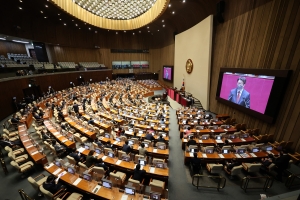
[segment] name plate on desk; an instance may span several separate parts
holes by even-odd
[[[202,154],[203,159],[204,158],[207,158],[207,155],[206,154]]]
[[[48,169],[50,168],[55,164],[51,163],[49,165],[44,168]]]
[[[33,147],[33,145],[28,145],[30,146],[26,146],[26,149]]]
[[[228,142],[232,143],[232,140],[228,139]]]
[[[60,168],[56,170],[52,173],[55,175],[56,175],[63,169],[61,169]]]
[[[187,142],[187,139],[184,139],[184,142]]]
[[[225,129],[223,130],[227,132],[229,130]]]
[[[189,153],[190,157],[193,157],[193,153],[191,152]]]
[[[153,149],[153,152],[157,152],[157,149]]]
[[[241,138],[241,141],[245,142],[246,140],[243,138]]]
[[[91,191],[94,193],[96,193],[100,190],[101,186],[99,185],[98,185]]]
[[[83,131],[86,133],[90,131],[88,130]]]
[[[240,158],[242,157],[238,154],[236,154],[234,155],[238,158]]]
[[[68,140],[69,139],[65,139],[61,141],[64,143],[68,141]]]
[[[59,134],[59,132],[56,132],[52,134],[55,135],[55,136]]]
[[[36,151],[34,152],[32,152],[31,155],[34,155],[40,152]]]
[[[123,160],[118,160],[116,163],[116,165],[120,165],[122,161]]]
[[[257,157],[254,153],[250,153],[251,156],[253,157]]]
[[[199,143],[203,143],[203,141],[201,140],[199,140]]]
[[[26,142],[30,140],[28,139],[26,140],[22,141],[25,142]]]
[[[75,186],[79,184],[82,179],[81,178],[77,178],[73,184],[74,186],[75,184]]]
[[[225,157],[221,154],[218,154],[220,158],[224,158]]]
[[[155,173],[155,168],[154,167],[150,167],[150,171],[149,169],[150,173]]]
[[[221,140],[216,140],[217,143],[223,143],[223,141]]]
[[[107,157],[108,156],[103,156],[102,158],[103,162]]]
[[[214,130],[211,130],[211,132],[214,132]]]

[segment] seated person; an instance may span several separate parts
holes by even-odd
[[[184,133],[184,138],[186,138],[190,135],[192,134],[191,128],[189,126],[188,128]]]
[[[152,134],[152,133],[147,132],[147,135],[146,133],[145,139],[152,141],[155,140],[155,139]]]
[[[48,131],[44,129],[41,133],[42,135],[42,140],[45,141],[50,141],[52,144],[52,141],[55,141],[56,143],[56,141]]]
[[[97,167],[101,167],[106,171],[104,179],[105,178],[108,176],[109,176],[110,171],[108,166],[106,166],[101,157],[98,161],[97,159],[95,165]]]
[[[192,157],[190,163],[194,174],[195,173],[199,173],[199,169],[200,171],[202,167],[201,166],[201,159],[196,156],[199,154],[195,153],[192,155],[194,155],[193,159]]]
[[[197,145],[197,142],[195,141],[193,136],[191,136],[189,141],[187,143],[187,147],[189,147],[191,145]]]
[[[8,146],[14,149],[15,148],[18,146],[22,146],[22,144],[21,140],[9,141],[9,140],[2,137],[0,137],[0,145],[2,148],[6,148],[4,147]]]
[[[110,140],[108,141],[107,142],[104,146],[104,148],[109,148],[113,150],[113,145],[112,145]]]
[[[55,139],[54,141],[53,139],[52,144],[57,154],[61,154],[65,152],[66,152],[66,148],[58,143]]]
[[[93,126],[94,122],[94,121],[91,117],[90,120],[89,119],[88,124],[92,124]]]
[[[235,158],[233,158],[231,162],[232,163],[226,162],[227,171],[231,171],[233,167],[240,165],[240,162],[239,164]]]
[[[42,117],[38,115],[40,114],[36,113],[38,112],[34,112],[33,117],[37,120],[42,120]]]
[[[99,146],[97,147],[102,147],[103,145],[101,141],[99,141],[98,137],[97,139],[96,137],[94,142]]]
[[[146,151],[144,143],[141,143],[139,149],[139,155],[141,155],[146,156],[147,152],[147,149]]]
[[[131,152],[132,150],[130,146],[128,144],[128,140],[126,140],[124,146],[123,144],[122,151],[123,151],[127,154]]]
[[[135,138],[139,139],[139,137],[137,137],[137,133],[135,131],[134,134],[132,137],[133,138]]]
[[[157,142],[162,142],[166,143],[166,141],[163,137],[161,134],[157,140]]]
[[[261,159],[262,167],[261,165],[261,170],[266,171],[268,171],[268,167],[272,164],[273,161],[274,163],[275,157],[274,158],[273,154],[268,154],[268,158],[263,158]]]
[[[86,163],[85,163],[87,167],[91,167],[93,165],[97,162],[99,162],[96,160],[98,159],[93,156],[94,152],[94,150],[91,150],[87,156],[86,159]]]
[[[18,115],[14,115],[11,120],[12,123],[18,123],[20,119],[16,116]]]
[[[148,131],[146,132],[151,134],[156,132],[155,131],[152,126],[151,128],[147,130]]]
[[[74,158],[77,163],[79,162],[83,162],[84,160],[84,159],[81,154],[77,151],[75,150],[77,149],[72,149],[72,151],[69,155],[69,156]]]
[[[140,164],[137,164],[134,170],[134,173],[132,179],[137,180],[141,182],[142,182],[143,179],[146,173],[146,171],[144,170],[140,170],[140,166],[141,168]]]
[[[52,193],[53,194],[57,193],[59,190],[63,188],[63,185],[60,183],[55,181],[55,177],[53,175],[49,175],[47,179],[43,184],[43,188],[48,191]]]

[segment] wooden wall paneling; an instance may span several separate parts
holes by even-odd
[[[293,148],[299,150],[300,140],[299,134],[294,134],[298,127],[300,107],[298,106],[299,102],[299,92],[300,83],[299,79],[300,71],[300,46],[299,42],[300,32],[300,16],[299,1],[295,0],[288,1],[282,0],[265,1],[265,5],[253,0],[242,3],[238,1],[232,0],[227,2],[225,17],[225,23],[221,24],[215,24],[213,41],[212,76],[210,99],[210,110],[217,113],[227,113],[237,119],[238,123],[246,123],[249,128],[259,128],[262,133],[274,133],[276,140],[294,140]],[[218,82],[219,70],[222,67],[262,68],[277,69],[292,69],[293,73],[282,104],[280,109],[278,118],[275,124],[269,124],[254,118],[225,105],[219,103],[215,100],[215,96]]]
[[[0,40],[0,55],[4,55],[7,59],[7,53],[26,54],[27,54],[26,49],[24,44],[12,42],[4,41]]]

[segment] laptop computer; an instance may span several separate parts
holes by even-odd
[[[122,155],[122,157],[121,157],[123,161],[130,162],[131,158],[130,160],[130,156],[126,155]]]
[[[87,173],[83,173],[83,179],[84,179],[88,181],[92,181],[92,176],[91,175]]]
[[[96,147],[95,151],[97,154],[101,154],[101,149],[97,148]]]
[[[259,148],[257,147],[253,148],[252,149],[252,153],[254,153],[259,152]]]
[[[229,153],[229,150],[228,149],[224,149],[223,148],[222,153],[225,154]]]
[[[211,154],[215,151],[212,149],[207,149],[206,152],[206,154]]]
[[[70,167],[67,168],[68,173],[75,174],[76,170],[74,169],[76,168]]]
[[[218,135],[216,135],[215,138],[217,140],[221,140],[222,138],[222,136]]]
[[[160,200],[161,198],[161,194],[154,192],[150,192],[150,200]]]
[[[166,148],[166,145],[158,145],[157,148],[163,150],[167,149]]]
[[[157,163],[156,163],[155,167],[156,165],[156,168],[164,168],[164,163],[159,163],[161,162]]]
[[[143,159],[139,159],[139,164],[144,166],[148,163],[145,162],[147,161]]]
[[[108,157],[113,158],[114,158],[114,153],[112,152],[108,152]]]
[[[85,143],[84,147],[87,151],[88,150],[90,149],[90,145],[86,144]]]
[[[128,143],[130,146],[134,144],[134,141],[132,140],[128,140]]]
[[[110,134],[105,134],[105,138],[110,138]]]
[[[102,186],[106,188],[111,189],[112,187],[112,182],[106,179],[102,179]]]
[[[240,154],[242,154],[246,152],[246,149],[242,148],[238,148],[240,149],[237,149],[237,153]]]

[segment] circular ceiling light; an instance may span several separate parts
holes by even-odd
[[[128,0],[74,0],[70,1],[62,0],[50,0],[55,4],[73,16],[81,20],[90,24],[98,27],[103,28],[114,30],[129,30],[136,29],[149,24],[161,15],[165,11],[169,4],[170,0],[134,0],[136,1]]]

